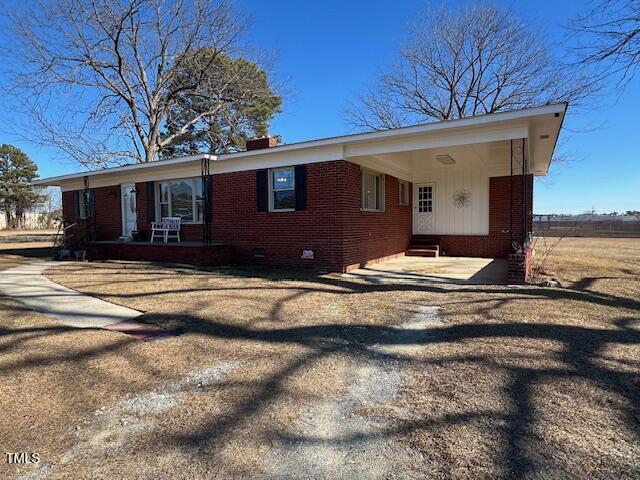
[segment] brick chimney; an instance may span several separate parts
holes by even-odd
[[[268,136],[269,137],[264,137],[251,139],[246,141],[246,150],[248,151],[261,149],[272,148],[278,145],[277,138]]]

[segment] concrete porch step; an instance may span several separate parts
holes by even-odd
[[[438,243],[437,241],[437,237],[432,235],[412,235],[412,240],[418,242],[423,242],[434,243],[434,244]]]
[[[437,245],[440,243],[438,238],[434,236],[428,235],[412,235],[410,243],[411,245],[415,245],[430,246]]]
[[[436,245],[436,249],[426,248],[410,248],[405,252],[405,256],[433,257],[439,257],[439,250]]]
[[[435,244],[427,244],[417,243],[412,241],[409,246],[409,249],[419,249],[434,250],[439,251],[439,245]]]

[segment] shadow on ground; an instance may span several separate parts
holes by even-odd
[[[312,285],[298,288],[283,300],[272,304],[269,319],[278,319],[285,303],[311,292],[330,292],[345,295],[365,293],[412,291],[451,295],[470,293],[475,297],[468,301],[484,321],[462,324],[450,324],[419,330],[410,330],[382,325],[329,324],[302,326],[284,325],[280,328],[253,328],[227,322],[222,318],[202,318],[188,314],[167,316],[156,312],[145,314],[140,320],[163,327],[170,320],[169,332],[175,335],[186,333],[221,339],[273,345],[286,344],[301,346],[307,353],[297,357],[273,375],[256,385],[255,394],[236,403],[233,410],[214,417],[190,433],[162,439],[179,449],[224,442],[239,424],[258,416],[268,404],[286,393],[285,382],[311,362],[337,353],[359,359],[380,359],[380,346],[417,346],[427,349],[444,344],[463,345],[476,340],[507,339],[514,342],[544,340],[559,345],[553,354],[555,366],[498,365],[492,355],[468,353],[455,358],[455,362],[505,370],[509,379],[505,394],[511,407],[478,411],[470,410],[427,420],[400,420],[373,433],[356,432],[352,435],[327,439],[273,432],[282,442],[331,443],[356,445],[366,441],[370,435],[401,438],[418,431],[426,432],[435,427],[453,427],[479,420],[494,423],[503,446],[501,468],[505,477],[518,479],[537,475],[541,460],[532,452],[542,440],[536,434],[536,425],[542,421],[532,403],[533,390],[549,379],[584,380],[622,399],[615,413],[624,417],[628,430],[636,442],[640,442],[640,397],[637,370],[602,362],[611,346],[637,346],[640,342],[639,300],[582,290],[487,286],[454,288],[416,283],[395,285],[346,282],[334,276],[237,269],[230,270],[186,269],[194,274],[205,275],[212,271],[222,275],[262,277],[273,283],[268,289],[291,288],[277,285],[279,280],[302,280]],[[611,328],[549,323],[489,322],[491,310],[528,299],[548,299],[560,302],[570,301],[613,308],[625,313],[617,318]],[[55,334],[69,330],[65,327],[53,329],[1,329],[0,336],[18,336],[13,345],[23,336]],[[198,290],[177,288],[140,294],[134,291],[109,295],[125,299],[153,295],[191,293]],[[1,368],[16,372],[43,362],[43,356],[35,355]],[[421,365],[438,361],[401,354],[389,354],[390,358],[403,364]],[[240,290],[253,290],[258,296],[260,288],[250,286],[213,289],[230,293]],[[99,357],[103,351],[78,352],[77,359]],[[149,281],[166,276],[152,272]],[[122,344],[115,343],[108,348],[118,349]],[[215,456],[206,460],[215,464]],[[49,362],[59,359],[48,357]]]

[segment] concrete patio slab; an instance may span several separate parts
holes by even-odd
[[[88,296],[53,282],[41,274],[44,270],[58,264],[58,262],[48,261],[22,265],[0,272],[0,292],[16,299],[33,309],[57,319],[66,325],[79,328],[101,328],[115,323],[129,321],[141,315],[141,312],[107,302],[94,297]]]
[[[343,275],[352,278],[360,278],[375,283],[443,283],[466,284],[506,284],[507,272],[507,263],[505,259],[478,258],[472,257],[451,257],[445,256],[436,258],[404,256],[352,271]]]

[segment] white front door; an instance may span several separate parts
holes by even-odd
[[[136,230],[137,214],[135,184],[125,184],[121,186],[122,219],[123,228],[122,233],[124,238],[131,238],[131,232]]]
[[[417,235],[434,235],[436,231],[435,198],[435,183],[428,183],[426,184],[414,184],[413,211],[413,233]]]

